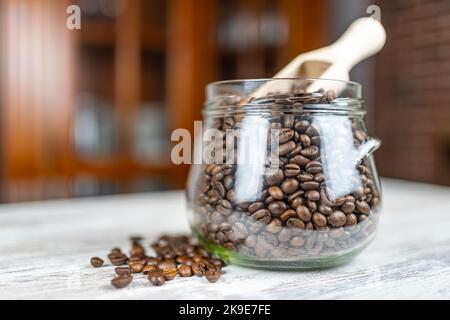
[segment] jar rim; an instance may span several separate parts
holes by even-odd
[[[231,112],[237,109],[249,111],[257,111],[264,107],[270,107],[270,103],[259,103],[255,105],[248,103],[254,93],[262,86],[275,81],[279,82],[284,91],[278,92],[274,95],[292,94],[293,87],[297,85],[300,90],[306,90],[312,83],[321,89],[311,91],[312,94],[323,93],[329,90],[335,91],[334,98],[327,104],[304,104],[304,110],[314,111],[329,112],[337,111],[342,112],[364,112],[362,106],[362,85],[357,82],[334,79],[316,78],[299,77],[297,78],[269,78],[223,80],[210,83],[206,87],[206,94],[207,98],[204,107],[203,113],[207,114],[226,111]],[[287,106],[286,110],[278,110],[280,111],[295,111]],[[301,112],[299,109],[295,112]]]
[[[292,78],[246,78],[240,79],[222,80],[216,81],[209,83],[206,87],[207,89],[214,86],[238,83],[257,82],[264,82],[281,81],[285,80],[286,81],[310,81],[337,82],[341,83],[350,84],[356,87],[362,88],[362,85],[358,82],[349,80],[331,79],[327,78],[307,77],[294,77]]]

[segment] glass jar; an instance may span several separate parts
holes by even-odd
[[[303,269],[329,267],[347,262],[365,247],[374,236],[378,220],[380,203],[380,185],[372,154],[381,144],[378,139],[368,137],[364,118],[366,113],[361,99],[361,85],[357,83],[322,79],[261,79],[216,82],[208,85],[202,136],[197,139],[195,154],[198,163],[191,166],[187,189],[189,221],[194,234],[204,246],[227,262],[245,266],[280,269]]]

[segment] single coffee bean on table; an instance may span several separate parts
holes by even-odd
[[[101,258],[97,257],[93,257],[92,259],[91,257],[91,264],[94,268],[98,268],[102,266],[104,262]]]

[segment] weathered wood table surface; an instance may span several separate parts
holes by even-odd
[[[450,188],[385,179],[383,183],[384,206],[377,236],[365,251],[349,264],[333,269],[304,272],[280,272],[249,269],[233,266],[227,267],[221,279],[215,284],[207,283],[206,279],[192,278],[178,278],[161,287],[152,287],[144,276],[138,276],[128,288],[117,290],[110,285],[114,267],[95,269],[90,266],[89,261],[92,256],[104,256],[112,246],[128,247],[128,236],[132,234],[143,234],[150,241],[162,233],[189,232],[186,220],[184,196],[182,192],[173,192],[53,201],[0,206],[0,298],[7,299],[232,299],[304,299],[427,298],[450,299]]]

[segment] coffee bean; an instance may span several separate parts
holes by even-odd
[[[295,142],[291,141],[288,142],[283,144],[279,146],[279,155],[282,156],[286,155],[295,149],[296,145]],[[301,151],[302,155],[304,155],[303,150]]]
[[[147,264],[143,267],[142,272],[144,274],[148,274],[150,271],[158,269],[157,268],[157,267],[153,265],[149,265]]]
[[[311,220],[312,216],[312,215],[308,207],[302,205],[296,208],[296,213],[299,219],[300,219],[304,222],[308,222]]]
[[[288,161],[291,163],[294,163],[302,167],[306,165],[306,164],[310,162],[311,161],[307,158],[301,155],[297,155]]]
[[[137,262],[139,263],[134,263],[130,265],[130,269],[131,269],[133,273],[141,273],[144,267],[144,264]]]
[[[151,283],[155,286],[160,286],[164,284],[165,283],[165,279],[163,271],[161,270],[155,269],[157,270],[153,270],[148,273],[148,278]]]
[[[370,213],[370,208],[368,204],[364,201],[356,201],[356,206],[357,210],[361,212],[361,213],[368,214]]]
[[[308,181],[300,184],[301,188],[304,190],[310,191],[311,190],[318,190],[320,186],[321,185],[317,182],[313,181]]]
[[[284,174],[282,170],[278,169],[278,170],[265,178],[266,183],[268,186],[272,186],[279,185],[284,179]]]
[[[283,191],[278,187],[277,186],[273,186],[268,189],[268,192],[272,198],[279,200],[282,200],[284,197]]]
[[[191,269],[192,267],[192,271],[193,275],[200,277],[202,277],[204,275],[205,269],[205,264],[203,263],[193,263]]]
[[[348,214],[354,211],[355,209],[355,203],[353,202],[348,201],[346,202],[341,206],[341,210],[345,213]]]
[[[131,275],[126,275],[128,276],[118,276],[114,278],[111,280],[111,284],[116,288],[121,289],[119,288],[124,288],[130,284],[132,282],[133,278]]]
[[[217,282],[221,275],[221,271],[217,270],[207,270],[204,274],[206,278],[209,282],[213,283]]]
[[[278,233],[282,228],[282,222],[280,219],[274,218],[266,227],[266,231],[270,232],[271,233]]]
[[[322,171],[322,164],[318,161],[312,161],[308,163],[307,163],[305,167],[306,171],[311,174],[315,174],[323,172]]]
[[[303,221],[297,218],[291,218],[286,221],[286,225],[289,227],[298,228],[304,229],[305,227],[305,223],[304,225]]]
[[[294,163],[289,163],[284,166],[284,175],[287,177],[295,177],[299,175],[301,171],[300,166]]]
[[[265,224],[269,223],[271,219],[270,216],[270,212],[266,209],[262,209],[257,211],[253,214],[252,213],[252,217],[254,220],[259,222]]]
[[[358,222],[357,218],[355,214],[348,214],[346,218],[346,225],[348,226],[352,226],[357,224]]]
[[[297,176],[297,179],[302,182],[308,182],[313,180],[314,176],[311,174],[306,173],[302,173]]]
[[[326,225],[327,224],[327,220],[325,216],[323,214],[316,212],[312,215],[312,220],[316,226],[317,225],[318,227],[322,227]]]
[[[190,266],[182,264],[178,268],[178,274],[182,277],[188,277],[192,276],[192,270]]]
[[[98,268],[102,266],[104,262],[101,258],[97,257],[93,257],[93,259],[92,257],[90,261],[91,265],[95,268]]]
[[[283,192],[290,194],[294,192],[298,189],[299,185],[299,182],[294,178],[289,178],[285,180],[284,180],[282,184],[281,183],[281,188]]]
[[[248,207],[248,211],[251,213],[253,213],[259,210],[264,208],[264,203],[262,202],[255,202],[251,204]]]
[[[307,199],[311,201],[316,201],[320,200],[320,193],[317,191],[308,191],[306,194]]]
[[[281,129],[279,132],[278,138],[279,140],[279,144],[283,144],[293,139],[294,135],[294,131],[290,129],[286,128],[285,129]]]
[[[345,214],[341,211],[333,211],[328,218],[328,223],[333,226],[338,227],[342,226],[346,224],[347,218]]]
[[[302,144],[302,145],[304,148],[309,147],[311,143],[311,139],[308,135],[304,134],[302,134],[299,139]]]
[[[174,259],[165,259],[167,260],[160,261],[157,266],[158,269],[162,270],[176,268],[176,263]]]
[[[301,150],[301,155],[307,158],[312,159],[316,158],[318,156],[319,152],[318,148],[315,146],[311,146]]]
[[[305,120],[301,120],[303,121],[298,121],[296,124],[295,122],[294,129],[297,131],[301,133],[305,132],[310,126],[310,123],[307,121]]]
[[[278,216],[282,214],[288,207],[285,202],[281,201],[275,201],[271,203],[270,203],[268,207],[268,209],[272,215],[277,217]]]
[[[164,280],[167,281],[173,280],[176,277],[177,273],[177,268],[170,268],[168,269],[164,269],[163,272]]]
[[[296,217],[297,215],[295,211],[291,209],[287,209],[289,210],[284,211],[280,216],[281,221],[284,222],[288,220],[290,218]]]

